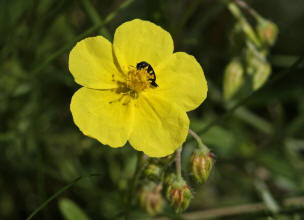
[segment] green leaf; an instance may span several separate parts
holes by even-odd
[[[66,220],[89,220],[89,218],[84,211],[79,208],[77,204],[76,204],[71,200],[66,198],[59,200],[59,207],[61,211],[61,212]]]

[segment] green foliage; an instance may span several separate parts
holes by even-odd
[[[59,201],[59,207],[62,214],[65,218],[67,220],[89,220],[89,218],[73,201],[69,199],[64,198]]]
[[[290,70],[290,67],[304,51],[304,38],[303,21],[304,5],[303,1],[269,0],[245,1],[267,22],[256,26],[257,22],[246,9],[238,7],[246,19],[238,20],[227,8],[227,1],[176,1],[170,0],[162,1],[134,0],[122,1],[99,0],[81,1],[65,0],[61,1],[47,0],[0,0],[0,182],[0,219],[25,219],[50,197],[55,196],[32,218],[41,220],[58,219],[86,219],[90,216],[94,219],[118,219],[128,213],[130,219],[152,219],[138,205],[136,198],[136,189],[129,196],[129,191],[136,168],[137,159],[136,152],[129,146],[119,149],[113,149],[83,135],[73,123],[69,107],[71,96],[78,88],[67,68],[69,51],[77,41],[88,36],[109,33],[109,39],[113,38],[113,32],[118,25],[133,18],[140,18],[153,21],[172,33],[175,44],[175,51],[185,51],[195,56],[203,68],[208,81],[208,97],[199,109],[189,113],[192,129],[198,133],[204,142],[216,156],[214,166],[206,185],[198,185],[190,178],[184,177],[194,194],[187,212],[204,210],[250,203],[265,202],[274,209],[284,215],[279,216],[263,211],[245,218],[233,216],[229,219],[266,219],[267,214],[275,219],[303,219],[303,207],[295,204],[285,209],[285,198],[303,196],[304,188],[304,155],[304,89],[303,62]],[[240,61],[244,70],[244,84],[235,81],[227,86],[229,91],[237,91],[226,103],[223,99],[224,95],[221,90],[226,64],[235,59]],[[191,153],[198,145],[189,137],[182,153],[182,173],[187,177]],[[270,21],[277,25],[280,32],[274,44],[271,35],[266,34],[267,39],[262,40]],[[164,210],[160,215],[177,218],[175,212],[164,201]],[[174,171],[173,157],[157,161],[158,165],[170,164],[167,170]],[[78,176],[86,176],[92,172],[100,175],[73,182]],[[233,106],[241,104],[237,110],[232,112]],[[70,200],[59,199],[59,193]],[[276,27],[271,26],[271,32],[277,32]],[[241,101],[250,95],[246,102]],[[145,182],[139,177],[140,184]],[[76,205],[81,206],[82,212]]]

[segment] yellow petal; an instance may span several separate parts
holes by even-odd
[[[108,40],[100,36],[96,37],[90,37],[83,40],[77,43],[71,51],[69,57],[69,67],[70,71],[74,77],[75,81],[79,84],[89,88],[104,89],[117,87],[116,86],[113,81],[113,75],[116,80],[121,78],[121,74],[114,63],[114,60],[112,48],[112,44]]]
[[[154,67],[156,67],[160,62],[164,60],[168,57],[173,54],[173,41],[170,34],[166,31],[160,27],[148,21],[144,21],[139,19],[136,19],[131,21],[124,23],[117,28],[114,37],[113,45],[116,56],[121,67],[124,71],[128,71],[128,65],[136,66],[136,64],[142,61],[145,61]]]
[[[204,73],[200,65],[193,56],[187,54],[182,52],[178,52],[173,54],[170,58],[154,69],[156,76],[156,82],[159,87],[151,92],[155,93],[163,97],[169,101],[174,102],[178,105],[185,111],[189,111],[194,109],[198,107],[205,99],[207,95],[207,83],[205,78]]]
[[[129,141],[132,147],[133,147],[137,150],[142,151],[149,156],[154,157],[163,157],[171,154],[182,145],[186,138],[189,127],[189,120],[187,114],[180,107],[173,103],[168,102],[162,98],[152,94],[146,95],[142,93],[136,104],[134,113],[136,116],[134,119],[134,126]]]
[[[111,91],[104,91],[89,89],[84,87],[80,89],[73,95],[70,108],[73,116],[74,122],[85,135],[92,137],[104,144],[109,145],[112,147],[118,147],[124,145],[129,137],[133,124],[133,105],[123,105],[122,102],[117,101],[121,96],[121,95]]]

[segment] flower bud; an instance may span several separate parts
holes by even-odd
[[[173,184],[174,180],[175,182],[177,177],[175,173],[168,173],[170,174],[166,175],[164,182],[164,183],[166,187],[166,197],[169,201],[171,189],[172,187],[172,182]]]
[[[257,69],[256,73],[254,74],[253,81],[253,89],[256,90],[260,88],[260,87],[264,85],[264,84],[267,80],[271,73],[271,65],[267,62],[260,62],[260,64]]]
[[[177,177],[171,182],[167,182],[171,185],[168,185],[167,190],[167,199],[169,200],[170,204],[175,210],[178,214],[188,208],[192,195],[190,188],[187,184],[182,178],[177,178]]]
[[[149,184],[143,185],[139,191],[139,202],[141,207],[145,210],[151,215],[153,216],[161,212],[162,212],[164,203],[163,198],[161,194],[162,186],[162,184],[157,184],[153,182],[152,182],[147,183]]]
[[[161,175],[162,171],[160,167],[157,165],[152,163],[148,165],[144,172],[145,176],[151,180],[160,180]]]
[[[208,178],[213,167],[214,161],[213,157],[211,152],[207,152],[207,153],[200,150],[197,150],[193,152],[190,160],[190,164],[192,172],[193,173],[196,180],[200,183],[206,182]]]
[[[278,28],[276,24],[270,21],[260,17],[258,20],[258,23],[256,28],[257,30],[258,35],[263,44],[267,46],[272,46],[275,42],[277,38],[278,32]]]
[[[224,74],[223,86],[224,98],[226,100],[228,100],[239,90],[243,83],[244,73],[244,69],[240,60],[241,59],[234,59],[226,66]]]
[[[253,51],[252,49],[248,49],[246,52],[246,57],[247,69],[246,67],[247,74],[252,76],[253,82],[252,88],[255,90],[259,89],[260,87],[264,85],[271,73],[271,66],[267,61],[264,56],[264,54],[260,53],[257,51]]]

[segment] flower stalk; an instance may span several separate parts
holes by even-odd
[[[262,45],[259,39],[254,30],[248,22],[244,16],[241,11],[235,3],[229,3],[228,6],[229,11],[231,12],[233,16],[237,19],[242,27],[243,30],[248,39],[252,41],[257,47],[261,48],[262,46]]]
[[[181,170],[181,155],[182,147],[180,147],[176,152],[176,168],[177,178],[178,180],[182,179]]]
[[[188,133],[195,139],[197,143],[200,150],[206,154],[210,152],[209,148],[203,143],[199,135],[194,132],[193,130],[189,129]]]
[[[248,13],[254,17],[258,17],[259,15],[253,8],[249,7],[249,5],[245,2],[241,0],[234,0],[234,1],[239,7],[243,8],[248,11]]]
[[[129,218],[129,212],[131,208],[133,195],[138,184],[139,178],[141,174],[146,166],[147,165],[145,161],[146,161],[142,152],[138,152],[137,154],[137,158],[136,169],[130,184],[129,192],[127,194],[125,202],[126,206],[125,215],[125,219],[128,220]]]

